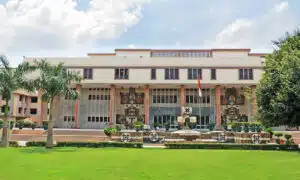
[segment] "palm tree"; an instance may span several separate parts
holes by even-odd
[[[77,99],[79,95],[77,91],[73,90],[70,86],[72,84],[79,84],[82,78],[79,74],[79,72],[69,71],[64,67],[62,62],[57,65],[52,65],[44,59],[45,60],[35,61],[34,64],[39,70],[39,76],[35,80],[35,88],[41,91],[42,96],[41,97],[43,102],[46,102],[50,104],[49,116],[48,127],[47,139],[46,148],[53,148],[53,101],[55,97],[59,97],[61,95],[67,95],[72,98]]]
[[[26,74],[31,72],[35,70],[35,67],[30,65],[29,63],[24,63],[20,64],[17,68],[12,68],[9,63],[9,62],[5,56],[0,56],[0,96],[1,94],[4,101],[5,99],[6,105],[5,103],[4,119],[3,117],[4,123],[2,137],[1,142],[1,146],[6,147],[10,146],[9,145],[8,137],[9,135],[9,129],[8,131],[9,124],[8,119],[9,121],[9,115],[10,117],[8,106],[9,108],[9,101],[11,100],[11,96],[14,91],[19,89],[23,89],[29,92],[33,92],[34,90],[33,82],[27,78],[26,79]]]

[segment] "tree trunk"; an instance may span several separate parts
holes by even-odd
[[[49,117],[48,126],[47,139],[46,148],[53,148],[54,144],[53,139],[53,98],[50,99],[50,104]]]
[[[6,148],[9,147],[9,119],[8,121],[9,117],[8,104],[8,100],[6,100],[6,102],[4,116],[3,120],[4,122],[3,121],[4,124],[2,132],[1,145],[1,146]]]

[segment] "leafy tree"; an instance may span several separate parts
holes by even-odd
[[[39,70],[39,76],[35,80],[35,88],[41,91],[42,96],[41,97],[43,102],[46,102],[50,104],[48,130],[46,148],[52,148],[53,146],[53,102],[55,97],[59,97],[61,95],[67,95],[77,100],[78,96],[78,92],[73,90],[70,86],[71,84],[80,83],[81,77],[78,72],[69,71],[64,67],[62,62],[57,65],[52,65],[48,63],[45,59],[40,61],[35,61],[34,64]]]
[[[276,126],[283,125],[296,126],[300,126],[300,31],[296,29],[296,31],[292,33],[288,33],[282,38],[277,41],[274,41],[275,48],[272,54],[266,58],[265,71],[263,75],[257,90],[257,95],[258,111],[262,122],[267,126]]]
[[[29,80],[31,79],[26,78],[27,73],[29,73],[35,70],[34,66],[32,66],[28,63],[25,63],[21,64],[16,68],[12,68],[9,63],[9,62],[5,56],[0,56],[0,94],[5,101],[5,105],[4,118],[3,117],[4,124],[2,132],[1,146],[6,147],[10,146],[9,145],[8,138],[9,133],[8,128],[9,128],[9,124],[8,120],[10,119],[9,109],[9,101],[11,100],[11,96],[13,92],[19,89],[23,89],[28,91],[29,92],[35,91],[34,90],[33,81]]]

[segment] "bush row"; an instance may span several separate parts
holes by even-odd
[[[204,144],[180,143],[166,143],[165,146],[169,149],[233,149],[252,150],[282,150],[293,151],[297,151],[299,150],[298,145],[289,145],[269,144],[228,144],[222,143],[212,144]]]
[[[84,147],[97,148],[112,147],[116,147],[133,148],[141,148],[143,147],[143,143],[135,142],[129,142],[125,143],[117,142],[56,142],[58,143],[54,146],[57,147]],[[26,146],[31,147],[41,147],[46,145],[46,142],[28,142],[27,141]]]

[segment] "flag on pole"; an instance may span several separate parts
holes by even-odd
[[[199,97],[202,97],[202,92],[200,82],[200,77],[199,75],[197,79],[198,83],[198,93]]]

